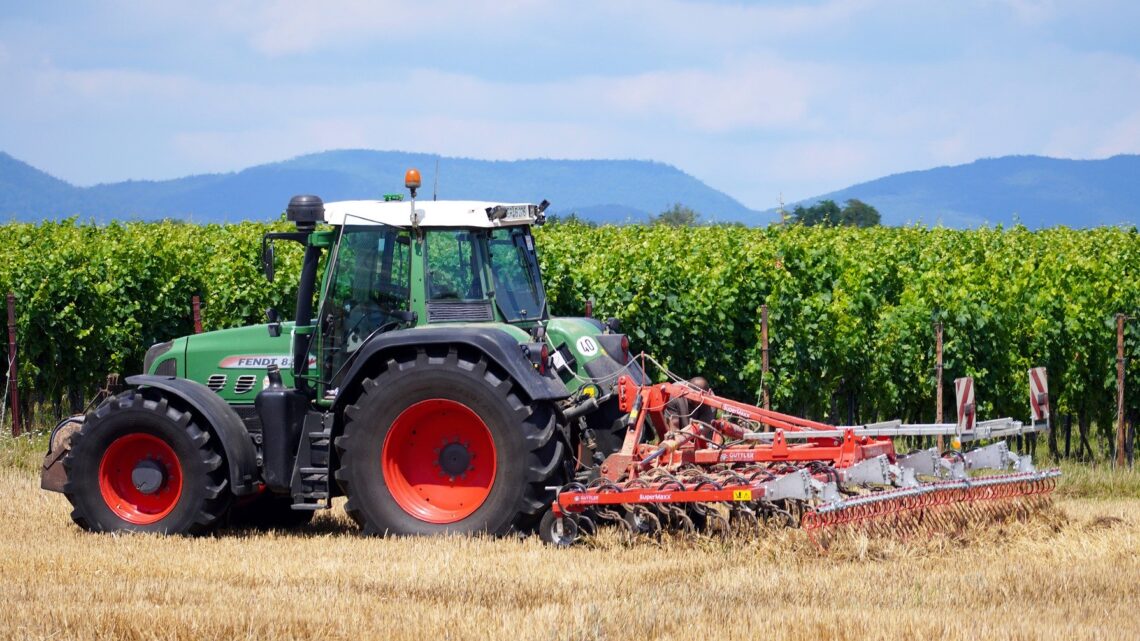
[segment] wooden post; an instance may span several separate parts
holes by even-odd
[[[768,322],[768,307],[765,303],[761,308],[762,371],[762,394],[763,408],[770,411],[770,401],[768,389],[769,355]]]
[[[203,332],[200,311],[200,298],[197,294],[192,297],[192,312],[194,332],[195,334],[199,334]]]
[[[12,425],[11,432],[13,437],[18,436],[21,430],[20,402],[17,379],[18,375],[17,341],[15,311],[15,298],[13,292],[8,292],[7,297],[8,344],[8,395],[12,417]]]
[[[587,299],[585,302],[585,317],[589,318],[593,318],[593,311],[594,303],[593,299]]]
[[[1126,317],[1122,312],[1115,315],[1117,334],[1117,432],[1116,463],[1117,467],[1123,467],[1125,462],[1124,377],[1125,370],[1124,347],[1124,325]]]
[[[935,323],[936,343],[936,362],[935,366],[936,376],[936,408],[935,423],[942,423],[943,419],[943,326],[940,321]],[[942,452],[944,445],[943,435],[937,435],[937,451]]]

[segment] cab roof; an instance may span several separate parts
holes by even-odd
[[[419,218],[418,225],[422,227],[468,227],[495,228],[509,226],[534,224],[543,217],[537,205],[526,203],[507,203],[483,201],[436,201],[427,200],[413,202]],[[325,222],[332,225],[359,225],[382,224],[400,227],[412,227],[412,201],[351,200],[324,203]]]

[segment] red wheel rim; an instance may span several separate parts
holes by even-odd
[[[155,523],[169,514],[178,503],[182,490],[182,469],[175,451],[162,439],[149,434],[133,433],[120,437],[112,442],[104,453],[99,466],[99,481],[100,491],[106,504],[115,515],[132,524],[143,525]],[[133,476],[135,470],[141,463],[149,466],[152,462],[161,471],[163,479],[156,491],[145,492],[136,487]]]
[[[455,523],[473,514],[486,500],[494,483],[496,468],[496,450],[490,430],[479,416],[463,403],[444,399],[431,399],[416,403],[406,409],[397,417],[386,436],[381,457],[382,469],[388,488],[398,505],[407,513],[422,521],[437,524]]]

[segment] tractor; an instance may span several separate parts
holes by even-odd
[[[144,374],[127,378],[130,389],[110,395],[85,415],[64,420],[51,434],[40,485],[68,497],[74,522],[87,530],[201,534],[223,523],[279,528],[303,524],[343,494],[346,512],[367,534],[539,533],[546,542],[566,546],[605,523],[636,535],[695,530],[723,534],[770,525],[802,527],[822,551],[834,530],[859,526],[896,534],[1030,514],[1047,503],[1061,471],[1035,469],[1031,457],[1010,451],[1009,439],[1050,429],[1049,395],[1044,367],[1027,371],[1029,420],[976,418],[972,378],[955,380],[955,423],[832,425],[717,396],[699,379],[684,380],[643,353],[635,359],[616,319],[550,317],[531,228],[544,222],[547,204],[435,201],[416,203],[419,173],[411,169],[404,179],[411,197],[324,203],[314,195],[295,196],[285,212],[297,230],[264,234],[261,259],[266,278],[275,279],[275,242],[297,242],[304,247],[294,320],[284,323],[271,308],[265,324],[196,334],[152,346],[144,358]],[[950,438],[951,448],[897,452],[896,439]],[[659,371],[651,381],[644,368],[652,363]]]
[[[265,233],[261,258],[265,277],[275,279],[275,242],[297,242],[304,248],[295,313],[290,323],[268,309],[267,323],[185,336],[155,345],[146,352],[143,374],[126,378],[129,388],[109,396],[88,413],[63,421],[52,433],[41,479],[42,488],[63,493],[73,507],[72,519],[85,530],[202,534],[229,522],[281,528],[303,524],[343,494],[347,513],[367,534],[506,533],[534,531],[563,484],[588,477],[608,455],[621,447],[626,429],[614,394],[619,375],[644,380],[616,319],[556,318],[550,315],[531,228],[544,222],[547,204],[416,200],[420,174],[410,169],[404,183],[412,196],[324,203],[317,195],[293,196],[285,212],[295,231]]]

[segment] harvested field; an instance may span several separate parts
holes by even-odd
[[[917,639],[1140,639],[1140,593],[1140,498],[1091,499],[1062,494],[1055,509],[1028,523],[1012,523],[904,543],[855,537],[840,542],[823,558],[800,531],[779,531],[760,541],[639,541],[629,545],[613,534],[569,550],[547,548],[536,539],[366,539],[357,535],[341,510],[320,517],[312,526],[293,532],[226,531],[207,538],[93,535],[82,532],[68,518],[69,507],[62,495],[41,492],[31,464],[35,451],[4,438],[0,469],[4,533],[0,541],[0,638],[23,639],[549,639]]]

